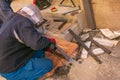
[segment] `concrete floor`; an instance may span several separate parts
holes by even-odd
[[[120,53],[120,43],[115,47],[113,47],[109,49],[113,51],[112,52],[111,55],[109,55],[105,54],[98,57],[102,60],[103,64],[98,64],[90,57],[84,60],[84,62],[82,64],[74,63],[74,65],[71,70],[69,74],[69,75],[71,79],[72,80],[120,80],[120,69],[119,71],[120,67],[120,56],[119,51]],[[16,11],[23,7],[27,4],[32,3],[32,0],[25,0],[23,3],[23,0],[15,0],[14,2],[13,0],[12,6],[14,10],[15,11]],[[107,24],[103,24],[103,26],[98,26],[100,27],[98,28],[105,28],[105,25],[107,28],[116,29],[120,29],[120,27],[118,26],[114,23],[115,26],[111,26],[107,25],[110,23],[107,20],[107,16],[106,18]],[[101,25],[102,23],[103,21],[104,23],[104,18],[100,17],[99,14],[97,16],[100,18],[98,19],[102,21],[98,22]],[[108,16],[109,20],[110,18],[110,22],[112,25],[112,20],[116,19],[115,20],[115,21],[117,20],[116,16],[115,18],[111,18],[113,17],[111,16],[112,17]],[[0,78],[0,79],[1,80],[6,80],[1,77]],[[98,5],[99,8],[101,8],[101,7],[102,6]],[[97,10],[94,12],[99,12],[101,11],[97,11]],[[66,79],[62,79],[60,80],[64,80]],[[106,12],[105,9],[104,12]],[[119,21],[116,22],[119,23]],[[95,0],[98,1],[100,0]],[[61,79],[56,79],[59,80]],[[103,1],[105,0],[101,0]],[[113,0],[109,0],[111,1]],[[118,0],[114,0],[116,1]],[[103,9],[99,9],[101,10]],[[111,9],[110,11],[112,11]]]

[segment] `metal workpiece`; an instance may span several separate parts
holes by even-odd
[[[59,53],[63,55],[67,61],[72,62],[73,61],[72,57],[71,57],[68,55],[67,54],[63,49],[58,46],[56,46],[56,47],[59,52]]]
[[[71,13],[76,12],[80,10],[81,10],[80,5],[78,5],[78,9],[77,9],[70,11],[64,13],[61,15],[65,15]]]
[[[82,0],[83,5],[86,18],[87,22],[87,26],[91,29],[96,29],[96,23],[95,19],[94,14],[92,3],[92,0]]]
[[[89,38],[91,42],[95,44],[95,45],[103,50],[107,53],[110,54],[112,52],[110,50],[106,48],[102,45],[98,43],[98,42],[94,40],[91,32],[89,32]]]
[[[67,19],[53,19],[54,22],[62,22],[62,23],[58,28],[59,31],[68,21]]]
[[[102,63],[100,59],[95,55],[93,54],[92,50],[85,45],[80,36],[77,36],[70,28],[69,30],[70,34],[74,37],[78,44],[81,45],[85,50],[86,48],[86,50],[92,58],[100,64]]]
[[[66,0],[62,0],[60,3],[61,7],[62,5],[64,6],[68,6],[67,5],[63,5],[63,1],[64,2]],[[70,0],[73,6],[76,7],[76,6],[73,0]]]

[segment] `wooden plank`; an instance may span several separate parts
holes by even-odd
[[[93,10],[91,0],[82,0],[85,13],[88,27],[91,29],[96,29],[96,22],[95,22]]]

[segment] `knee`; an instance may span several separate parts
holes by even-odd
[[[33,58],[31,62],[32,62],[34,68],[36,69],[40,69],[40,71],[47,72],[51,71],[53,68],[53,64],[52,60],[51,60],[47,58]]]
[[[54,65],[52,60],[48,59],[47,60],[47,67],[50,71],[51,70],[53,69],[53,65]]]

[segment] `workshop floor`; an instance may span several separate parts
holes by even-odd
[[[58,76],[58,77],[54,79],[55,78],[49,78],[45,80],[120,80],[120,43],[116,46],[108,49],[112,50],[112,51],[111,55],[105,54],[99,56],[99,57],[102,61],[104,63],[100,64],[96,63],[90,56],[86,59],[80,64],[78,62],[74,62],[72,67],[71,68],[69,75],[67,77],[65,76]],[[31,0],[25,0],[23,3],[23,0],[15,0],[14,2],[13,0],[12,6],[15,12],[16,11],[18,10],[27,4],[31,3],[33,1]],[[6,80],[4,79],[0,77],[0,80]],[[115,29],[115,26],[114,27]]]

